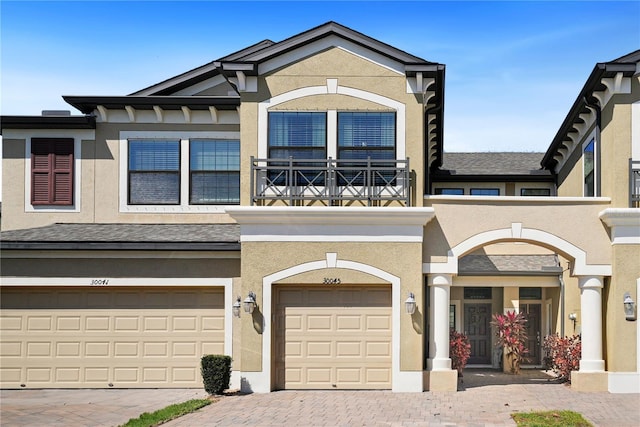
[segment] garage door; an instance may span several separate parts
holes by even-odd
[[[279,389],[391,389],[391,288],[386,286],[346,287],[341,285],[335,288],[278,286],[275,290],[274,360],[275,387]]]
[[[2,289],[0,325],[0,386],[4,388],[94,388],[125,387],[129,388],[202,387],[199,364],[202,354],[222,354],[224,350],[224,301],[222,288],[171,288],[161,287],[140,289],[118,288],[6,288]]]

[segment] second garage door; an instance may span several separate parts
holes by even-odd
[[[222,288],[147,287],[141,289],[121,288],[34,288],[4,287],[2,291],[0,325],[0,355],[2,362],[0,369],[0,387],[5,388],[100,388],[117,387],[140,388],[203,387],[200,372],[200,359],[203,354],[220,354],[224,352],[224,294]]]
[[[390,389],[392,365],[391,354],[391,286],[296,287],[290,286],[276,286],[275,294],[274,357],[275,389]]]

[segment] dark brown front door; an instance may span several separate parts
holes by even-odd
[[[464,330],[469,339],[471,346],[471,355],[467,364],[491,364],[491,332],[490,328],[491,310],[491,304],[464,304]]]
[[[524,363],[538,365],[541,363],[540,355],[541,353],[540,349],[541,339],[540,335],[541,333],[541,304],[520,304],[520,311],[526,315],[527,319],[527,334],[528,338],[527,343],[527,348],[528,352],[527,357],[528,360]]]

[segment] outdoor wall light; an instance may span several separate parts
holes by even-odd
[[[250,291],[248,295],[245,299],[243,303],[244,307],[244,311],[247,313],[253,313],[254,310],[257,305],[256,300],[256,296],[254,292]]]
[[[575,322],[577,319],[577,314],[575,313],[570,313],[568,316],[569,319]]]
[[[233,316],[237,317],[239,318],[241,314],[241,297],[239,296],[237,296],[237,298],[235,302],[232,307]]]
[[[631,297],[630,293],[626,292],[623,299],[624,311],[626,320],[630,320],[631,321],[636,319],[635,310],[635,303]]]
[[[414,294],[410,292],[408,297],[405,301],[405,305],[406,311],[408,314],[413,315],[416,309],[416,302]]]

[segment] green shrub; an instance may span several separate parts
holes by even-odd
[[[201,360],[201,372],[205,391],[210,394],[222,394],[223,391],[229,388],[231,369],[231,357],[224,355],[204,355]]]

